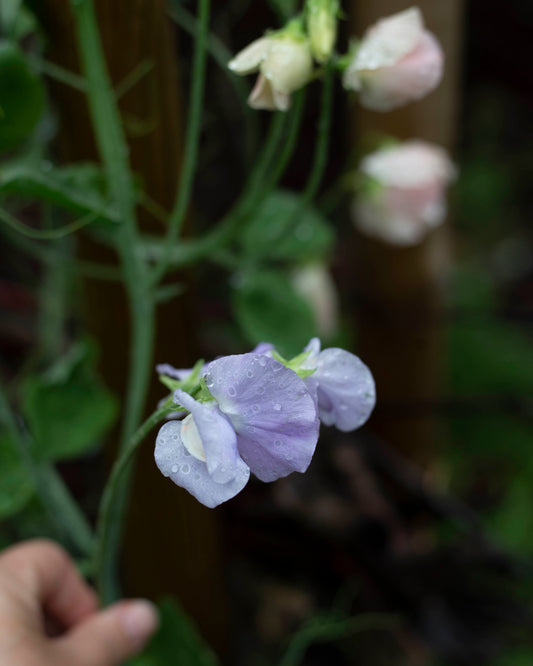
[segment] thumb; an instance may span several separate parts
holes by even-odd
[[[102,611],[93,614],[79,624],[63,637],[57,640],[57,647],[65,657],[65,663],[87,666],[118,666],[126,659],[138,653],[158,626],[158,616],[154,604],[144,600],[134,601],[122,601]]]

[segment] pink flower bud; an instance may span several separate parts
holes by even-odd
[[[369,155],[361,161],[360,170],[369,187],[363,187],[352,207],[353,222],[362,232],[392,244],[407,246],[420,242],[426,233],[443,222],[446,214],[446,186],[456,177],[456,171],[446,151],[435,145],[419,141],[409,141],[399,145],[382,149]]]
[[[352,60],[344,74],[343,84],[346,89],[359,91],[361,104],[366,108],[378,111],[388,111],[423,97],[437,87],[442,77],[444,56],[440,44],[432,33],[425,30],[421,13],[417,6],[379,21],[366,32]]]
[[[257,109],[278,110],[287,111],[290,106],[290,94],[305,85],[309,80],[312,74],[313,64],[310,46],[307,39],[292,36],[288,34],[274,34],[256,40],[236,55],[228,65],[229,69],[239,74],[243,75],[259,71],[259,75],[255,86],[248,100],[250,106]]]

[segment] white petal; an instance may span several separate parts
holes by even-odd
[[[249,106],[255,109],[276,111],[274,110],[287,111],[290,106],[290,96],[276,91],[272,87],[271,82],[261,73],[257,79],[256,83],[249,97],[248,102]]]
[[[157,437],[155,451],[155,461],[162,474],[170,478],[173,482],[187,490],[200,502],[209,508],[213,508],[230,499],[240,492],[248,482],[250,473],[248,466],[239,458],[235,470],[235,474],[230,482],[223,484],[215,482],[209,473],[206,464],[190,455],[183,445],[180,434],[182,426],[181,422],[172,421],[162,426]]]
[[[309,81],[313,67],[312,55],[308,41],[296,41],[290,38],[272,39],[271,47],[260,67],[261,71],[270,82],[274,90],[284,94],[288,94],[302,87]]]
[[[245,75],[253,72],[257,70],[269,51],[271,43],[271,38],[263,37],[254,41],[236,55],[228,64],[228,68],[238,74]]]

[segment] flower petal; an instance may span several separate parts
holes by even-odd
[[[354,67],[357,71],[366,70],[374,70],[379,68],[393,65],[413,50],[421,38],[424,28],[423,17],[418,7],[413,7],[380,20],[368,29],[363,37],[355,58]]]
[[[211,363],[205,376],[208,388],[217,401],[221,410],[229,417],[237,433],[237,445],[240,454],[255,475],[262,481],[271,481],[289,474],[294,471],[304,472],[309,465],[317,443],[319,426],[315,404],[303,380],[281,363],[267,356],[249,353],[221,358]]]
[[[217,483],[228,483],[235,476],[239,457],[237,449],[237,438],[233,427],[227,418],[219,410],[215,403],[200,403],[183,391],[178,389],[174,394],[174,402],[186,408],[192,415],[197,433],[204,453],[208,472]],[[187,447],[186,435],[183,429],[181,436],[185,446],[195,455],[195,451]],[[190,426],[188,422],[184,427]]]
[[[165,363],[156,365],[156,372],[160,375],[164,375],[176,380],[181,381],[185,379],[191,375],[193,370],[191,369],[178,369],[169,364]]]
[[[270,354],[270,352],[274,349],[274,345],[273,344],[264,342],[260,342],[252,351],[252,353],[257,354],[271,355]]]
[[[250,472],[248,466],[238,457],[233,479],[225,484],[217,483],[209,473],[205,463],[195,458],[185,449],[181,437],[182,422],[172,421],[162,425],[156,440],[155,460],[158,467],[164,476],[170,477],[172,481],[192,494],[196,499],[207,507],[212,508],[232,498],[242,490],[248,481]]]
[[[393,65],[371,70],[358,70],[361,92],[359,100],[362,106],[372,110],[384,112],[403,106],[407,103],[421,99],[435,89],[442,79],[444,64],[444,57],[442,49],[439,43],[432,33],[424,31],[416,48]]]
[[[245,75],[256,71],[267,55],[271,46],[271,39],[267,37],[262,37],[252,42],[235,56],[228,64],[228,68],[238,74]]]
[[[313,61],[310,46],[307,40],[300,41],[289,38],[272,38],[270,48],[260,67],[260,71],[270,82],[274,91],[287,95],[299,89],[308,83],[312,73]]]
[[[287,111],[290,107],[290,95],[278,92],[274,89],[271,83],[263,74],[259,74],[256,83],[249,96],[248,103],[251,108],[259,110],[267,110],[276,111],[274,110]]]
[[[334,425],[340,430],[345,432],[353,430],[359,427],[367,420],[375,405],[375,385],[371,372],[363,362],[356,356],[344,350],[337,348],[330,348],[320,352],[317,362],[317,370],[309,379],[314,382],[318,382],[317,394],[320,419],[325,425]]]

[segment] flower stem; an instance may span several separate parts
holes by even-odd
[[[167,416],[174,408],[165,406],[152,413],[142,424],[130,438],[114,465],[104,491],[100,505],[97,526],[96,544],[94,556],[94,568],[97,578],[97,586],[102,597],[105,598],[107,590],[107,583],[106,578],[108,554],[113,545],[115,534],[114,522],[117,511],[117,507],[122,501],[123,478],[131,462],[132,457],[150,430]]]
[[[304,191],[302,195],[302,200],[304,204],[309,203],[314,199],[320,184],[326,165],[329,147],[329,138],[331,126],[333,94],[334,69],[330,63],[326,69],[324,81],[320,114],[317,126],[318,128],[318,134],[312,168]]]
[[[26,434],[21,433],[4,391],[0,385],[0,421],[6,429],[13,444],[17,450],[21,461],[33,481],[38,496],[47,511],[50,518],[67,542],[73,545],[82,555],[87,556],[92,552],[93,544],[93,536],[92,531],[83,513],[65,485],[60,475],[50,463],[35,461],[32,455]]]
[[[124,450],[141,417],[148,387],[155,325],[155,312],[154,297],[149,285],[147,266],[137,252],[139,237],[135,215],[135,195],[133,178],[128,161],[128,149],[114,93],[108,76],[92,0],[71,0],[77,26],[80,55],[87,84],[88,100],[97,142],[112,199],[118,211],[121,222],[120,228],[117,232],[117,248],[121,261],[131,314],[130,364],[124,417],[121,436],[120,451]],[[128,490],[128,476],[124,475],[117,487],[112,519],[106,541],[107,547],[98,561],[100,568],[97,573],[102,599],[106,602],[113,600],[118,594],[115,574]]]
[[[169,218],[169,225],[165,241],[163,246],[164,250],[160,259],[153,271],[152,284],[157,284],[168,268],[171,248],[175,245],[184,222],[191,195],[198,156],[203,114],[202,115],[204,97],[208,39],[209,35],[210,0],[199,0],[198,17],[194,55],[191,78],[191,92],[190,96],[184,157],[177,194],[174,206]]]
[[[400,618],[394,615],[382,613],[366,613],[356,616],[342,619],[325,617],[325,618],[316,617],[294,635],[281,661],[279,666],[299,666],[303,659],[307,650],[312,644],[336,641],[358,633],[378,630],[392,631],[400,625]]]

